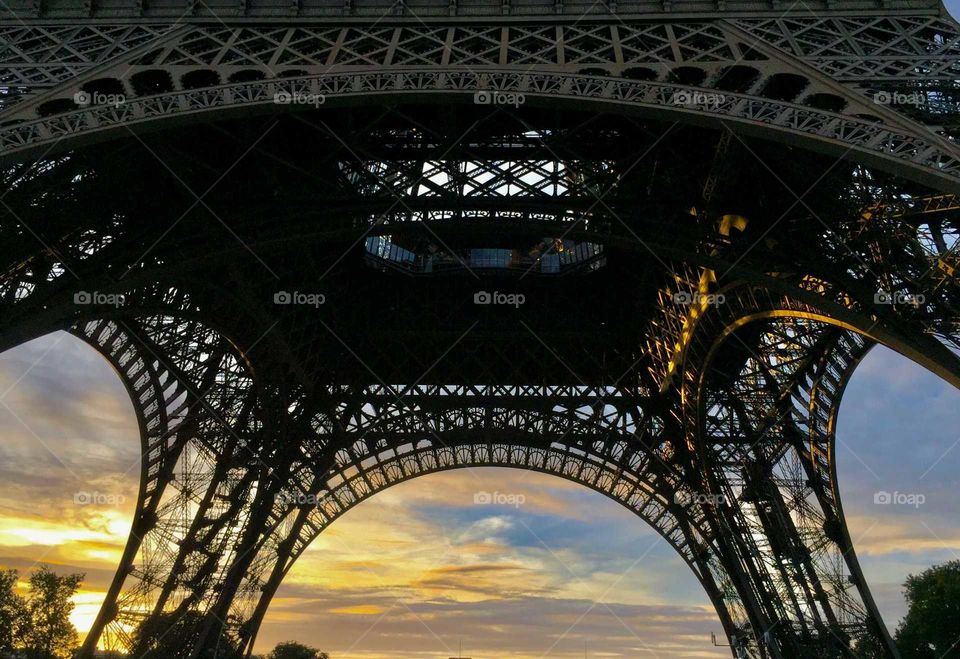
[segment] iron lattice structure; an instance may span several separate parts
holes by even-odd
[[[141,430],[143,464],[138,506],[126,552],[83,651],[102,646],[148,656],[195,658],[249,653],[274,593],[302,550],[344,511],[394,483],[441,470],[493,464],[542,471],[594,488],[637,513],[672,545],[704,586],[736,655],[778,658],[897,656],[857,562],[837,491],[834,439],[839,401],[853,370],[873,344],[885,344],[960,387],[958,246],[960,30],[940,4],[925,0],[817,1],[799,11],[772,1],[406,0],[8,1],[0,14],[0,159],[4,165],[0,217],[0,351],[59,328],[84,339],[111,362],[131,393]]]

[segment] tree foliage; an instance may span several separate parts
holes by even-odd
[[[855,655],[863,659],[888,659],[889,653],[886,643],[880,631],[872,624],[854,636],[855,646]]]
[[[329,655],[314,648],[295,642],[287,642],[279,643],[267,657],[267,659],[329,659]]]
[[[25,618],[26,609],[25,602],[21,596],[17,594],[15,589],[19,574],[14,570],[1,570],[0,575],[0,655],[10,652],[16,647],[18,640],[21,636]]]
[[[933,566],[919,575],[910,575],[904,585],[906,599],[909,606],[908,613],[898,628],[896,636],[897,643],[903,659],[960,659],[960,559],[938,566]]]
[[[26,600],[27,623],[23,634],[23,644],[29,657],[40,659],[68,659],[79,642],[77,632],[69,618],[74,606],[72,598],[82,583],[85,575],[78,573],[60,576],[45,566],[41,566],[31,574],[29,581],[29,590]]]
[[[32,659],[69,659],[78,645],[78,635],[69,618],[74,606],[72,599],[84,579],[84,575],[79,573],[60,576],[45,566],[41,566],[30,575],[28,592],[25,598],[15,592],[18,575],[15,570],[0,571],[0,654],[16,651],[22,656]]]

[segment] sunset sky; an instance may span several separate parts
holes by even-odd
[[[558,478],[516,470],[483,468],[426,476],[395,486],[348,512],[312,545],[282,585],[258,637],[257,652],[267,652],[279,641],[296,640],[318,647],[338,659],[454,658],[462,641],[463,656],[478,659],[538,659],[554,657],[596,657],[729,658],[729,648],[712,648],[709,634],[723,632],[713,607],[692,574],[661,538],[634,515],[605,497]],[[82,633],[91,625],[125,544],[136,497],[140,465],[138,432],[129,397],[108,363],[90,348],[67,334],[57,332],[0,355],[0,567],[17,568],[24,579],[38,563],[87,574],[72,620]],[[869,584],[891,632],[906,612],[901,586],[907,575],[960,557],[960,392],[886,348],[876,348],[869,354],[849,385],[839,419],[839,473],[845,513]],[[926,501],[919,507],[874,504],[877,491],[922,494]],[[522,506],[475,505],[474,494],[481,491],[524,495]],[[111,496],[112,504],[80,505],[74,501],[79,492]],[[960,0],[947,3],[957,16]]]

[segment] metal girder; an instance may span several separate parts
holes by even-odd
[[[773,12],[788,12],[793,8],[775,1],[767,2],[755,0],[700,0],[676,5],[670,2],[635,0],[620,0],[615,4],[594,5],[580,1],[535,3],[490,1],[470,4],[440,4],[409,0],[399,8],[387,2],[372,0],[356,0],[346,3],[335,0],[295,0],[291,2],[278,2],[274,0],[216,0],[201,3],[188,0],[177,0],[161,4],[145,3],[141,0],[126,0],[104,3],[95,1],[53,4],[35,3],[30,0],[11,0],[5,5],[4,13],[21,19],[70,20],[93,18],[102,20],[159,18],[169,20],[197,19],[216,20],[312,19],[338,17],[375,17],[383,15],[412,15],[425,17],[448,16],[483,16],[509,14],[541,20],[557,15],[578,16],[586,14],[605,16],[657,15],[665,13],[722,16],[732,14],[760,15]],[[943,6],[935,0],[910,0],[897,2],[885,2],[877,8],[886,12],[937,13]],[[806,13],[865,11],[863,4],[850,0],[827,2],[819,0],[810,4]]]
[[[721,18],[669,22],[635,19],[612,23],[593,20],[522,26],[506,22],[389,24],[346,26],[296,23],[285,25],[185,21],[145,26],[136,31],[126,25],[65,28],[13,21],[7,38],[26,41],[0,52],[8,108],[0,114],[0,157],[9,161],[142,130],[166,120],[181,120],[232,109],[247,112],[277,111],[278,99],[317,99],[313,105],[387,101],[412,95],[453,103],[468,102],[483,92],[520,95],[533,105],[561,100],[656,114],[678,121],[729,123],[740,130],[835,153],[852,152],[865,163],[935,185],[960,189],[960,152],[942,125],[955,111],[960,30],[948,18],[926,15],[858,18],[839,14],[820,18]],[[69,67],[49,66],[63,52]],[[917,100],[898,102],[899,95],[912,95]],[[872,69],[855,68],[852,63],[869,63]]]
[[[173,318],[155,317],[139,321],[91,322],[75,327],[73,332],[107,357],[116,367],[133,400],[140,424],[143,444],[140,493],[130,537],[103,607],[89,633],[114,648],[131,648],[137,641],[132,635],[153,610],[189,601],[190,595],[184,591],[202,568],[198,560],[177,549],[190,545],[199,529],[197,523],[183,518],[184,509],[201,501],[199,487],[218,488],[216,464],[226,451],[221,435],[235,420],[250,395],[251,380],[228,344],[220,336],[196,323]],[[210,542],[203,550],[215,555],[216,534],[204,529]]]
[[[772,307],[783,308],[745,290],[727,289],[728,305],[702,320],[684,364],[687,436],[702,466],[704,491],[724,502],[716,507],[718,529],[725,531],[725,554],[732,565],[745,566],[746,573],[740,580],[742,600],[754,602],[751,620],[757,642],[773,656],[856,656],[856,643],[877,635],[893,657],[897,650],[882,624],[857,562],[839,503],[833,457],[835,415],[844,384],[869,345],[856,335],[802,315],[768,315]],[[719,328],[725,325],[736,330],[730,334]]]

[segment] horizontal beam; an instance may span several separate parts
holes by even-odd
[[[192,0],[173,0],[163,3],[144,2],[140,0],[121,0],[104,5],[89,2],[47,3],[34,0],[8,0],[0,13],[0,22],[69,21],[167,20],[172,22],[229,21],[236,22],[290,21],[345,19],[378,21],[383,18],[391,20],[458,19],[494,16],[521,21],[537,16],[538,21],[577,20],[587,15],[622,20],[628,18],[684,17],[715,18],[824,14],[837,15],[849,14],[864,15],[920,14],[939,15],[945,12],[939,0],[880,0],[878,5],[857,0],[812,0],[799,7],[773,0],[684,0],[681,11],[672,3],[661,0],[619,0],[615,3],[598,3],[587,0],[567,0],[561,4],[515,0],[505,5],[502,0],[486,0],[482,3],[436,3],[429,0],[406,0],[399,11],[392,0],[302,0],[298,2],[270,0],[248,0],[241,9],[237,2],[196,2]]]

